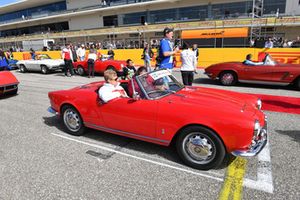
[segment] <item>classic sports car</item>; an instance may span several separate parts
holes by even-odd
[[[13,94],[11,95],[17,94],[18,90],[18,86],[19,82],[16,78],[11,72],[7,71],[1,71],[0,74],[0,95],[7,94]]]
[[[24,73],[28,71],[39,71],[45,74],[49,73],[50,71],[54,71],[63,69],[64,64],[64,60],[62,59],[52,59],[46,54],[37,54],[35,60],[21,60],[17,62],[17,65],[22,73]]]
[[[121,75],[124,66],[126,66],[126,61],[110,60],[105,60],[103,61],[99,59],[98,58],[95,62],[95,72],[98,73],[103,73],[105,70],[110,69],[114,70],[119,74],[117,75]],[[87,60],[85,61],[81,61],[73,63],[74,67],[78,74],[82,76],[86,74],[88,71],[88,65]]]
[[[209,76],[212,80],[218,79],[224,85],[234,85],[238,82],[256,83],[263,84],[270,84],[285,85],[294,84],[300,90],[300,65],[292,64],[286,64],[278,63],[272,59],[271,55],[266,55],[263,61],[263,64],[255,66],[249,65],[239,62],[229,62],[216,64],[212,65],[205,69],[205,74]]]
[[[206,170],[219,166],[227,153],[237,156],[255,156],[262,150],[267,142],[267,122],[264,114],[261,110],[262,102],[254,96],[217,89],[211,89],[199,87],[183,87],[168,70],[159,70],[138,76],[134,80],[121,82],[121,86],[127,91],[129,87],[133,87],[133,96],[128,98],[117,98],[104,103],[99,99],[98,91],[104,82],[96,82],[67,90],[49,92],[51,106],[47,110],[54,114],[60,115],[66,130],[70,134],[78,136],[83,134],[87,127],[116,134],[167,146],[173,143],[176,144],[178,154],[186,164],[194,168]]]

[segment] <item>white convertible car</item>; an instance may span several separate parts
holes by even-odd
[[[24,73],[28,71],[38,71],[44,73],[42,74],[46,74],[51,71],[54,71],[63,69],[64,65],[64,60],[62,59],[52,59],[46,54],[37,54],[35,60],[31,59],[32,60],[21,60],[17,62],[17,65],[22,73]]]

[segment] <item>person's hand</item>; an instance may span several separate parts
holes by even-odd
[[[176,53],[179,52],[179,47],[177,45],[174,49],[175,54]]]

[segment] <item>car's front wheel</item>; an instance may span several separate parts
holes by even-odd
[[[23,73],[25,73],[27,70],[25,66],[26,65],[21,64],[19,68],[20,68],[20,72]]]
[[[68,105],[67,105],[62,108],[62,115],[61,115],[63,123],[68,133],[69,133],[72,135],[78,136],[83,135],[85,131],[85,127],[82,119],[79,112],[72,106]]]
[[[204,127],[198,126],[189,126],[182,130],[179,135],[176,142],[176,148],[179,155],[182,160],[188,165],[194,168],[203,170],[207,170],[218,167],[223,161],[226,155],[226,151],[222,141],[220,139],[214,132]]]
[[[47,74],[49,71],[48,67],[44,65],[41,66],[41,71],[43,74]]]
[[[85,74],[85,72],[82,66],[79,66],[77,70],[77,72],[80,76],[84,76]]]
[[[300,90],[300,76],[294,83],[296,84],[294,84],[296,89],[299,90]]]
[[[222,85],[231,86],[231,85],[235,85],[237,82],[237,75],[233,72],[229,71],[225,71],[221,73],[219,77],[219,79]]]

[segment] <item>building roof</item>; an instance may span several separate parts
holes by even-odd
[[[29,8],[40,6],[62,1],[63,0],[20,0],[20,1],[13,3],[8,4],[4,6],[0,7],[0,14],[3,14],[12,12]]]

